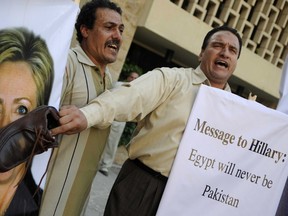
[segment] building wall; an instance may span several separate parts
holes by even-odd
[[[123,10],[122,19],[125,26],[125,29],[123,35],[123,42],[122,46],[118,55],[117,61],[110,66],[110,68],[113,72],[112,75],[115,80],[119,79],[118,78],[124,63],[131,44],[133,40],[135,32],[137,28],[138,20],[141,16],[141,9],[142,9],[145,2],[145,0],[115,0],[114,2],[118,4],[122,9]]]
[[[208,30],[215,26],[226,24],[237,29],[243,37],[243,51],[236,70],[234,74],[238,78],[245,81],[266,93],[278,98],[280,93],[278,93],[282,69],[287,52],[287,18],[288,2],[283,0],[274,5],[272,1],[245,1],[239,0],[221,1],[211,0],[194,1],[184,5],[184,1],[152,0],[147,0],[145,4],[152,3],[146,14],[142,16],[138,25],[143,28],[150,31],[167,40],[197,55],[200,51],[200,47],[203,39]]]

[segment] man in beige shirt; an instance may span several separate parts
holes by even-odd
[[[189,115],[199,88],[203,84],[229,91],[231,91],[227,81],[235,70],[241,51],[242,41],[236,30],[226,26],[221,26],[210,31],[204,39],[199,57],[200,64],[196,69],[188,68],[158,68],[149,72],[125,86],[118,88],[115,92],[107,91],[81,109],[71,106],[62,107],[60,111],[61,119],[61,127],[52,130],[53,134],[63,133],[70,134],[92,127],[104,128],[109,126],[114,120],[121,121],[129,121],[134,120],[139,121],[136,136],[132,139],[128,149],[129,159],[124,163],[111,191],[106,207],[104,215],[114,216],[140,216],[155,215],[164,190],[169,173],[188,120]]]
[[[124,25],[122,21],[122,11],[120,7],[114,3],[107,0],[93,0],[86,3],[82,8],[77,18],[75,26],[77,34],[78,45],[69,51],[63,82],[61,100],[61,105],[73,105],[76,107],[83,107],[107,89],[112,88],[112,78],[107,65],[116,61],[119,49],[122,43],[122,34],[124,29]],[[97,172],[98,163],[105,146],[106,140],[110,132],[109,127],[102,131],[95,127],[91,127],[78,133],[68,136],[64,135],[58,148],[53,151],[51,162],[48,169],[44,193],[42,201],[40,215],[43,216],[79,216],[84,212],[88,199],[93,180]]]

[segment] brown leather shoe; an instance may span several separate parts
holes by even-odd
[[[36,154],[40,154],[46,151],[50,148],[58,147],[58,142],[56,138],[51,136],[49,130],[59,125],[59,116],[58,112],[54,107],[48,106],[40,106],[28,113],[28,114],[17,120],[0,129],[0,172],[5,172],[30,159]]]

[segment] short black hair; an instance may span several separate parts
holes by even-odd
[[[79,43],[81,43],[83,39],[83,37],[81,33],[80,28],[83,24],[84,25],[89,29],[92,29],[96,19],[96,13],[95,13],[98,8],[105,8],[113,10],[122,15],[122,9],[115,3],[108,0],[91,0],[91,1],[84,4],[78,16],[75,24],[75,28],[77,32],[77,39]]]
[[[224,25],[214,28],[207,33],[203,41],[203,43],[201,49],[204,50],[207,46],[211,37],[217,32],[222,31],[228,31],[232,33],[237,37],[239,44],[239,52],[238,57],[239,59],[242,47],[242,40],[239,34],[236,29],[230,27],[225,25]]]

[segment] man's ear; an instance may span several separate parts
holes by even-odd
[[[83,37],[83,38],[87,38],[88,36],[88,30],[89,30],[85,25],[81,25],[80,27],[80,31]]]
[[[201,62],[204,50],[202,48],[201,51],[198,57],[198,61]]]

